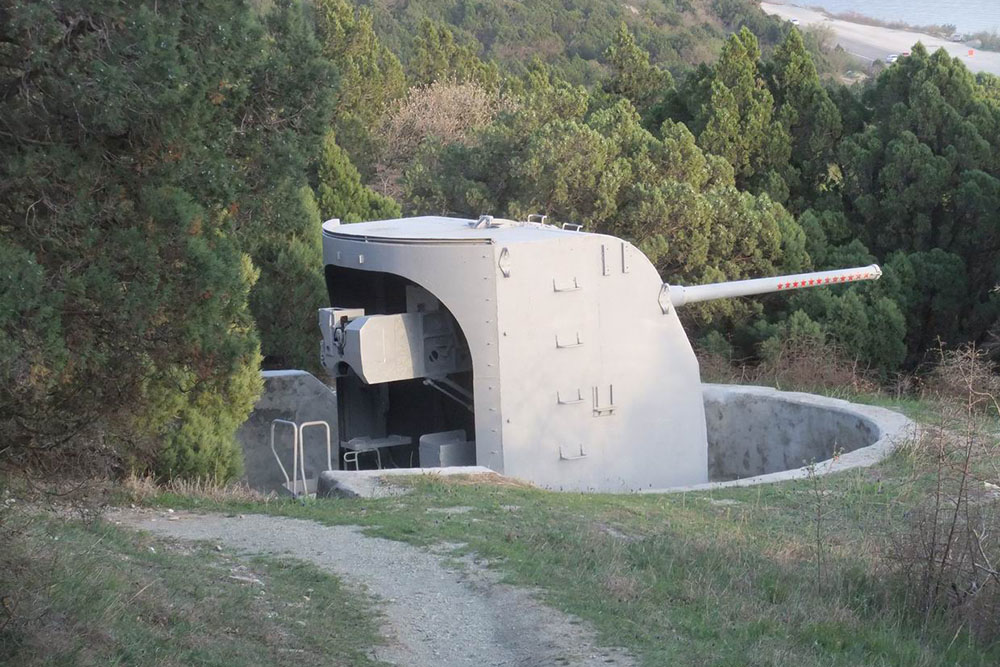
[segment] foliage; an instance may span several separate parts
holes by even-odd
[[[910,57],[887,69],[865,93],[865,103],[871,110],[865,128],[844,139],[836,149],[843,179],[839,187],[841,204],[853,233],[879,257],[900,251],[908,257],[896,257],[900,275],[900,299],[907,313],[909,354],[922,355],[939,337],[952,345],[983,338],[997,319],[997,302],[993,289],[998,280],[996,256],[1000,248],[1000,236],[996,232],[1000,205],[1000,163],[998,159],[1000,105],[983,94],[983,88],[958,60],[950,59],[943,50],[931,55],[919,44]]]
[[[611,72],[605,85],[605,90],[614,96],[623,97],[631,102],[640,113],[646,115],[659,104],[665,94],[674,85],[670,73],[651,63],[649,54],[638,46],[627,25],[622,22],[612,44],[605,53]]]
[[[421,48],[426,48],[430,25],[438,32],[446,25],[453,43],[478,55],[485,62],[495,62],[505,72],[521,73],[526,64],[536,58],[553,67],[560,77],[576,84],[600,84],[608,64],[606,52],[616,31],[624,20],[654,63],[678,72],[692,65],[713,60],[728,32],[747,24],[770,46],[779,42],[784,30],[783,22],[765,14],[749,0],[646,0],[629,4],[599,0],[568,0],[558,3],[535,0],[469,2],[465,0],[424,0],[408,3],[388,3],[360,0],[361,4],[373,13],[375,30],[383,42],[391,45],[406,67],[412,68]],[[416,79],[413,83],[429,83],[432,79]]]
[[[728,40],[717,63],[704,80],[697,82],[697,88],[708,95],[692,98],[692,131],[697,133],[699,146],[708,152],[724,157],[733,166],[737,184],[742,188],[764,189],[781,202],[786,198],[780,188],[761,188],[771,171],[789,160],[791,147],[786,128],[773,122],[775,113],[774,97],[763,81],[758,66],[760,55],[757,39],[746,27]]]
[[[439,80],[447,79],[459,82],[475,82],[488,88],[495,88],[499,82],[500,74],[497,64],[481,60],[472,45],[456,43],[452,32],[448,26],[425,19],[420,24],[418,33],[415,39],[415,54],[409,64],[410,81],[418,85],[427,85]]]
[[[373,148],[370,134],[377,126],[386,107],[406,92],[406,78],[400,61],[387,47],[379,42],[374,30],[372,12],[365,8],[357,8],[346,0],[318,0],[315,4],[316,32],[322,47],[323,56],[335,66],[341,76],[331,106],[338,111],[333,117],[333,127],[341,144],[366,173],[371,170],[370,157]]]
[[[333,69],[322,59],[310,25],[297,5],[279,6],[261,18],[241,3],[219,1],[167,8],[144,2],[126,10],[111,1],[44,5],[4,4],[2,45],[3,186],[0,203],[6,225],[0,243],[12,269],[1,293],[18,306],[3,311],[3,423],[12,453],[42,452],[63,444],[110,449],[142,466],[154,463],[163,475],[234,475],[240,467],[233,435],[258,393],[259,342],[251,313],[257,316],[269,356],[287,353],[289,342],[280,320],[272,330],[261,315],[274,306],[265,293],[288,274],[319,262],[316,252],[293,268],[283,251],[290,236],[316,239],[317,229],[300,205],[314,138],[324,127]],[[249,292],[260,274],[259,291]]]
[[[319,211],[323,218],[337,218],[346,223],[398,217],[400,212],[399,206],[392,200],[363,185],[359,174],[350,161],[346,153],[337,144],[334,134],[331,130],[324,137],[322,143],[322,152],[318,168],[318,186],[317,190]],[[318,233],[312,236],[318,241]]]
[[[429,85],[412,87],[404,97],[387,110],[377,134],[380,153],[376,168],[377,187],[384,193],[400,198],[403,194],[400,184],[403,168],[411,163],[426,144],[466,144],[474,130],[483,128],[500,113],[513,111],[516,107],[511,99],[472,81],[463,82],[441,79]]]

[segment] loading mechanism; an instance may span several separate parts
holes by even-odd
[[[355,272],[349,281],[355,289],[359,278],[368,277],[377,284],[367,290],[354,290],[354,304],[360,292],[362,306],[323,308],[318,313],[322,335],[321,364],[336,382],[341,468],[348,469],[395,467],[475,465],[475,442],[468,439],[475,432],[471,352],[456,320],[437,298],[423,288],[395,276]]]

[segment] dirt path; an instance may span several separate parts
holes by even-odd
[[[442,566],[442,555],[399,542],[364,536],[357,527],[325,526],[311,521],[256,515],[232,517],[134,510],[108,514],[108,520],[163,536],[187,540],[208,540],[246,554],[289,555],[310,562],[342,579],[347,585],[360,584],[380,601],[385,617],[382,631],[387,643],[375,649],[375,658],[397,665],[417,667],[582,665],[586,667],[635,664],[622,650],[595,648],[593,634],[578,620],[537,602],[527,591],[496,583],[494,575],[471,563],[463,572]]]

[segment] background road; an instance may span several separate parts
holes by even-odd
[[[864,25],[836,19],[832,19],[817,11],[784,4],[760,3],[763,11],[787,20],[797,18],[802,28],[810,26],[826,26],[833,30],[836,42],[846,51],[868,63],[878,59],[884,61],[888,55],[910,51],[915,43],[919,41],[931,52],[943,47],[951,56],[960,58],[972,72],[982,71],[1000,75],[1000,53],[975,49],[973,56],[969,56],[969,47],[963,44],[949,41],[921,33]]]

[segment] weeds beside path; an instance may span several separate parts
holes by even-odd
[[[345,590],[334,577],[309,564],[270,558],[237,556],[229,549],[218,550],[211,545],[177,542],[135,532],[96,518],[80,519],[37,510],[3,513],[3,543],[0,552],[0,592],[4,598],[0,619],[0,665],[272,665],[276,664],[358,666],[378,664],[367,655],[378,639],[373,610],[365,598]]]
[[[752,488],[673,495],[625,495],[557,493],[509,483],[502,479],[415,478],[410,494],[382,499],[346,499],[305,502],[274,500],[267,503],[225,502],[164,494],[146,499],[155,506],[235,513],[259,512],[336,526],[363,526],[369,534],[417,545],[453,544],[457,552],[486,560],[508,583],[537,589],[547,605],[581,618],[595,627],[599,644],[628,647],[645,665],[895,665],[913,667],[949,664],[994,666],[1000,659],[1000,647],[979,646],[963,633],[912,616],[900,602],[900,583],[885,569],[879,551],[884,535],[872,532],[901,520],[906,459],[895,457],[876,468],[852,471],[816,482],[808,480]],[[819,549],[814,522],[818,504],[823,521]],[[824,572],[818,580],[815,565],[820,553]]]
[[[538,603],[525,590],[499,584],[485,571],[466,558],[460,569],[442,567],[442,554],[402,543],[364,535],[352,526],[327,526],[311,521],[260,515],[230,515],[123,511],[109,515],[110,520],[160,535],[187,540],[207,540],[244,553],[291,556],[334,574],[352,586],[361,585],[380,600],[385,617],[383,632],[390,640],[374,654],[392,664],[413,667],[461,667],[574,665],[585,667],[632,664],[632,660],[621,651],[595,649],[592,638],[580,622]],[[341,609],[329,609],[330,616],[342,615]]]

